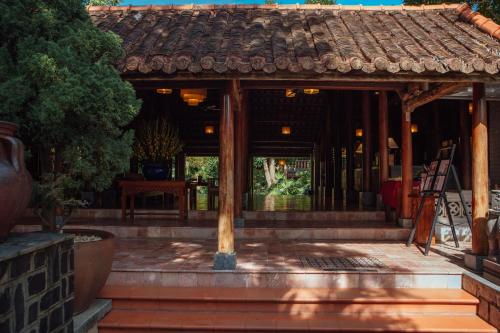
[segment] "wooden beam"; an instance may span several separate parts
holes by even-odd
[[[401,142],[402,156],[402,167],[401,212],[400,219],[411,219],[411,204],[409,196],[411,192],[413,184],[413,159],[411,125],[411,110],[403,106],[402,111],[401,128],[402,144]]]
[[[472,231],[472,253],[476,255],[488,255],[488,240],[486,230],[486,226],[488,219],[489,201],[488,178],[488,142],[487,119],[487,104],[485,96],[485,86],[481,83],[475,83],[473,86],[473,106],[472,129]]]
[[[242,82],[242,88],[248,90],[248,89],[265,90],[284,89],[289,88],[294,89],[315,88],[323,90],[351,90],[374,91],[397,91],[405,88],[406,83],[360,82],[356,82],[318,81],[296,80],[277,80],[273,81],[263,80],[247,80]]]
[[[371,168],[372,160],[371,121],[370,98],[370,94],[367,92],[362,92],[362,115],[363,137],[363,183],[362,181],[363,192],[371,192]]]
[[[218,252],[225,254],[234,254],[234,168],[235,164],[234,155],[234,95],[238,93],[234,89],[234,84],[228,84],[227,88],[224,92],[222,98],[222,108],[220,118],[220,132],[219,177],[219,205],[218,228]]]
[[[403,98],[403,102],[406,106],[406,108],[412,110],[412,111],[421,106],[448,95],[457,92],[457,91],[467,87],[470,84],[464,83],[442,83],[426,91],[411,91],[406,94]]]
[[[387,93],[381,90],[379,94],[378,107],[379,108],[378,113],[379,139],[378,145],[379,147],[379,178],[380,186],[389,179],[389,166],[388,131],[388,102]]]

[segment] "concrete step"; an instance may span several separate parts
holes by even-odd
[[[113,299],[113,308],[123,310],[172,311],[209,311],[215,313],[240,312],[292,313],[296,315],[305,315],[323,313],[350,314],[374,313],[411,314],[432,314],[475,315],[478,300],[469,294],[461,290],[443,289],[343,289],[315,288],[289,288],[285,289],[271,288],[164,288],[144,287],[108,286],[102,292],[100,297]]]
[[[220,313],[204,312],[186,312],[114,310],[99,323],[99,333],[134,332],[177,332],[181,331],[196,332],[222,332],[226,331],[235,332],[295,332],[299,331],[324,332],[421,332],[474,333],[495,333],[498,331],[477,316],[427,315],[409,315],[405,316],[386,314],[328,314],[299,316],[291,313],[285,314],[245,312]]]
[[[347,289],[313,288],[160,288],[117,286],[107,286],[101,293],[100,297],[113,299],[113,309],[99,324],[99,332],[109,333],[124,332],[176,332],[180,331],[199,332],[295,332],[299,331],[360,332],[444,332],[493,333],[497,330],[476,316],[477,299],[463,290],[435,289]]]

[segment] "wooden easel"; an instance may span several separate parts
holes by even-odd
[[[421,199],[415,220],[406,245],[409,247],[413,242],[418,223],[422,214],[425,198],[429,197],[436,198],[437,196],[437,201],[432,224],[426,244],[424,253],[427,257],[429,251],[440,211],[441,211],[441,203],[444,203],[450,226],[456,247],[458,248],[459,244],[452,216],[450,210],[446,192],[450,171],[455,182],[462,205],[464,209],[469,228],[471,228],[471,223],[463,196],[461,187],[456,170],[453,165],[453,162],[456,146],[455,144],[450,147],[443,148],[439,150],[436,159],[431,164],[430,170],[422,179],[420,194]]]

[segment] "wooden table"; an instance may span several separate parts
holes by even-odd
[[[134,220],[134,215],[135,197],[137,194],[151,192],[157,192],[170,193],[178,197],[179,211],[179,218],[182,222],[185,218],[186,212],[186,183],[183,181],[158,181],[136,180],[124,180],[119,182],[122,191],[121,196],[121,215],[122,223],[126,223],[127,209],[127,197],[130,197],[130,202],[129,213],[132,224]],[[169,215],[168,213],[164,214],[157,214],[155,215]]]

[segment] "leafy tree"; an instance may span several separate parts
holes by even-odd
[[[97,6],[115,6],[120,4],[121,0],[85,0],[83,1],[84,5]]]
[[[265,0],[265,4],[268,5],[273,5],[277,4],[277,1],[275,0]]]
[[[305,0],[304,4],[313,4],[330,5],[334,5],[336,2],[336,0]]]
[[[140,108],[140,101],[136,99],[134,90],[130,84],[122,80],[113,65],[123,54],[120,37],[110,32],[102,32],[93,25],[81,0],[5,0],[0,3],[0,112],[0,119],[13,121],[19,124],[21,137],[43,164],[42,171],[68,176],[76,189],[85,187],[99,191],[109,187],[115,175],[128,169],[134,135],[133,131],[123,129],[136,115]]]
[[[500,0],[448,0],[447,3],[461,3],[466,2],[475,10],[476,10],[485,16],[492,18],[495,22],[500,23]],[[444,2],[441,0],[404,0],[404,5],[412,5],[435,4],[439,4]]]

